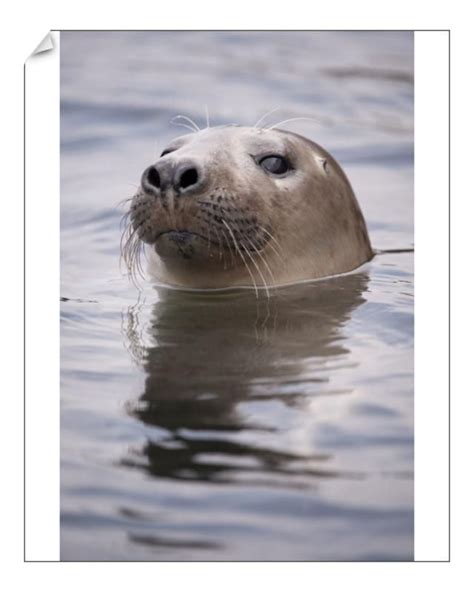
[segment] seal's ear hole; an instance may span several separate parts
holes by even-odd
[[[259,162],[259,165],[266,171],[272,174],[277,175],[282,175],[286,173],[290,170],[290,164],[284,157],[276,155],[273,155],[262,158]]]
[[[327,160],[326,159],[317,157],[316,159],[319,165],[328,176],[330,172],[330,170],[329,165]]]
[[[166,155],[171,153],[172,152],[174,151],[172,150],[166,149],[161,153],[160,158]]]

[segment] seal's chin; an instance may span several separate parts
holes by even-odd
[[[209,261],[219,257],[219,246],[217,245],[208,238],[196,233],[185,230],[170,230],[160,234],[157,239],[154,246],[156,252],[164,260],[168,259],[186,261]]]

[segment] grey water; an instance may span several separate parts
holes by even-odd
[[[61,43],[61,560],[330,560],[412,560],[414,552],[413,283],[413,34],[402,32],[62,32]],[[147,277],[136,287],[119,264],[120,220],[127,207],[120,203],[133,194],[144,169],[154,161],[169,140],[188,131],[169,122],[175,115],[186,115],[205,128],[207,108],[211,126],[229,123],[252,125],[266,112],[278,108],[262,123],[270,125],[295,117],[317,118],[281,124],[322,144],[338,159],[350,179],[366,219],[373,247],[382,251],[371,262],[347,275],[272,290],[269,300],[250,291],[190,292],[157,286]]]

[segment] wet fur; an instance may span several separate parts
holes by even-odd
[[[183,154],[202,161],[206,182],[197,194],[178,198],[171,192],[163,192],[157,197],[141,187],[132,199],[123,241],[124,256],[131,271],[138,266],[143,243],[153,245],[150,255],[151,271],[163,282],[190,287],[207,288],[237,285],[269,286],[331,275],[352,270],[371,258],[372,251],[364,219],[347,177],[331,155],[312,141],[291,132],[276,129],[268,130],[223,126],[180,137],[171,146],[178,150],[162,158],[178,158]],[[274,146],[275,153],[287,152],[296,169],[284,179],[273,179],[260,170],[247,154],[259,150],[260,143],[265,148]],[[195,236],[189,246],[176,240],[167,246],[166,233],[171,230],[190,232]]]

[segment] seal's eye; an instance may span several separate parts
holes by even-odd
[[[265,170],[270,173],[276,175],[282,175],[289,171],[290,166],[287,160],[283,157],[277,155],[265,156],[258,164]]]

